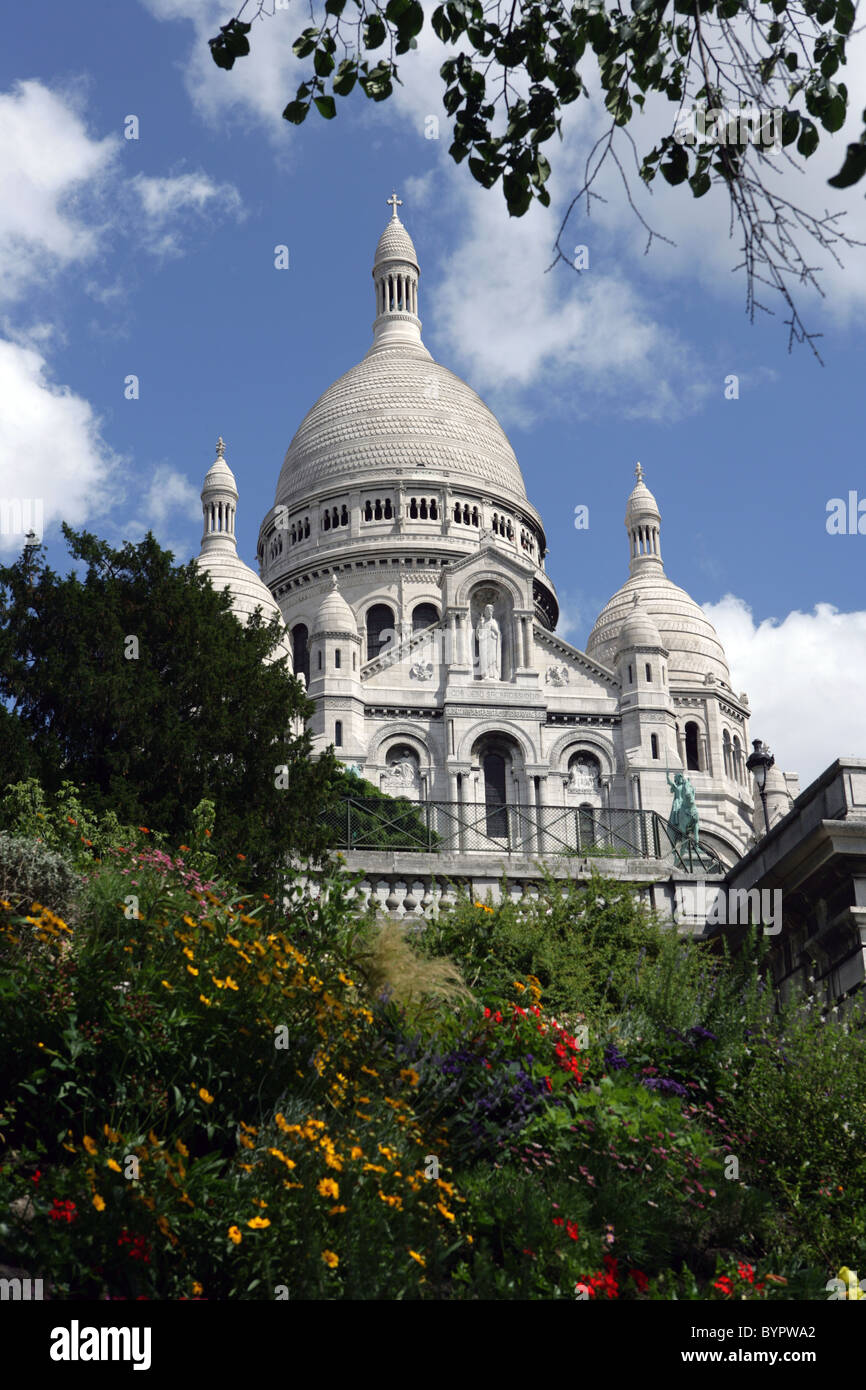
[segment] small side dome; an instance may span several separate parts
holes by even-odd
[[[353,611],[340,592],[336,575],[332,575],[331,587],[322,602],[314,618],[312,637],[330,634],[346,635],[358,637],[357,623]]]
[[[663,641],[658,627],[649,613],[639,602],[639,595],[635,593],[631,611],[625,619],[620,630],[617,646],[618,651],[630,648],[650,646],[667,650]]]

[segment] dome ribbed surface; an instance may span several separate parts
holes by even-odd
[[[664,645],[657,625],[643,606],[634,604],[622,624],[617,645],[619,649],[638,646],[660,646]]]
[[[324,392],[302,421],[288,449],[277,486],[276,503],[291,507],[312,500],[321,489],[371,484],[385,487],[401,475],[420,489],[428,479],[492,493],[517,505],[526,505],[526,491],[519,465],[501,425],[476,393],[456,375],[435,362],[421,343],[375,348]]]
[[[634,595],[640,595],[640,608],[657,628],[663,644],[669,651],[669,681],[674,684],[681,679],[693,684],[709,674],[730,687],[730,676],[723,648],[713,627],[698,604],[682,589],[661,573],[635,575],[611,598],[598,617],[587,642],[586,654],[611,667],[622,642],[622,632],[628,620],[636,621]]]
[[[408,261],[418,268],[417,255],[411,238],[403,224],[397,219],[392,219],[387,225],[380,238],[376,250],[374,261],[375,265],[386,259],[398,259]]]

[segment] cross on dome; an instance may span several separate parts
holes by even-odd
[[[216,457],[220,459],[224,458],[225,452],[225,443],[221,436],[218,439],[216,447]]]
[[[392,194],[390,198],[386,200],[386,204],[392,207],[392,220],[398,220],[397,207],[402,205],[402,200],[397,197],[396,191],[392,191]]]
[[[635,477],[638,482],[643,482],[643,472],[642,467],[640,462],[637,461],[635,469]]]

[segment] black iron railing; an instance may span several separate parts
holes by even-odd
[[[479,806],[437,801],[413,802],[402,798],[392,801],[349,796],[326,815],[334,850],[390,850],[435,853],[501,853],[534,857],[577,856],[583,858],[648,858],[691,872],[723,873],[724,867],[713,849],[683,841],[675,842],[666,820],[654,811],[544,807],[491,804]]]

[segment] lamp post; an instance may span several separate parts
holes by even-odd
[[[765,835],[769,830],[769,824],[766,799],[766,784],[768,772],[774,764],[775,760],[768,747],[759,739],[754,739],[753,744],[753,750],[746,762],[746,767],[752,773],[760,793],[764,815]]]

